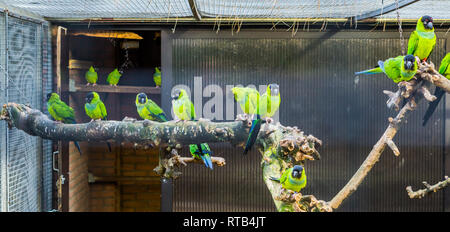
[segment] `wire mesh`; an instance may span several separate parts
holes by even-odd
[[[221,0],[196,0],[199,11],[202,16],[213,17],[226,17],[249,18],[344,18],[379,9],[384,6],[394,3],[394,0],[354,0],[350,1],[346,0],[315,0],[311,1],[295,0],[263,0],[259,1],[255,0],[251,1]]]
[[[45,112],[46,115],[50,117],[50,116],[47,110],[47,104],[45,104],[46,99],[45,98],[46,94],[52,91],[52,70],[51,47],[51,38],[49,26],[45,24],[42,27],[42,93],[41,97],[42,107],[42,112]],[[48,211],[52,209],[52,175],[53,171],[52,160],[52,141],[42,139],[42,155],[43,153],[42,162],[42,178],[43,182],[42,203],[42,211]]]
[[[0,121],[0,211],[6,211],[6,201],[7,203],[6,196],[6,137],[7,125],[5,121]],[[0,73],[0,105],[6,104],[6,75],[5,71],[6,61],[6,49],[5,18],[5,14],[0,12]]]
[[[46,0],[36,0],[32,1],[26,0],[4,0],[5,4],[11,6],[27,10],[45,17],[64,18],[70,17],[71,18],[157,18],[180,17],[191,17],[192,13],[187,0],[101,0],[94,1],[90,0],[75,0],[71,1],[65,0],[54,0],[50,1]]]
[[[7,17],[7,45],[8,49],[7,76],[7,100],[13,102],[28,104],[34,108],[42,108],[42,94],[41,40],[41,33],[39,25],[31,22],[11,17]],[[41,211],[42,171],[42,139],[30,136],[24,132],[19,130],[7,130],[7,182],[8,187],[7,194],[8,205],[7,210],[11,212],[24,211]]]

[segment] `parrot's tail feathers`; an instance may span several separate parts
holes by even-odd
[[[82,154],[81,149],[77,141],[74,141],[74,143],[78,150],[80,154],[81,156]]]
[[[205,164],[205,166],[211,169],[212,171],[213,167],[211,157],[207,154],[200,157],[202,158],[202,159]]]
[[[381,73],[383,72],[381,68],[379,67],[371,69],[370,69],[358,72],[355,72],[355,75],[366,74],[366,75],[375,74]]]
[[[168,120],[165,114],[163,113],[162,113],[158,115],[159,119],[163,122],[167,122]]]
[[[275,177],[270,177],[269,179],[273,181],[280,182],[280,179]]]
[[[111,145],[109,142],[106,142],[106,143],[108,147],[108,151],[111,152],[112,152]]]
[[[250,129],[249,136],[247,140],[245,148],[243,154],[246,155],[251,149],[253,145],[256,141],[258,134],[259,133],[262,121],[259,117],[259,115],[257,115],[257,119],[252,121],[252,125]]]
[[[436,96],[436,99],[433,101],[429,103],[429,106],[423,118],[423,121],[422,126],[425,126],[429,120],[436,109],[440,101],[444,95],[445,91],[438,87],[436,87],[434,95]]]

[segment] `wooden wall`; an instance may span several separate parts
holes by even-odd
[[[124,144],[111,142],[113,152],[109,152],[105,142],[80,142],[82,152],[81,156],[71,142],[69,168],[70,172],[69,195],[69,211],[100,211],[104,212],[119,211],[160,211],[160,181],[152,169],[158,165],[158,149],[140,150],[135,150],[132,144]],[[98,74],[98,84],[105,84],[108,73],[117,68],[125,61],[124,57],[125,53],[120,47],[120,40],[113,41],[109,39],[83,36],[69,36],[69,60],[91,61]],[[129,50],[129,57],[134,65],[125,70],[118,85],[145,86],[154,86],[152,75],[155,66],[160,66],[160,39],[154,36],[155,32],[136,32],[145,39],[140,41],[140,49]],[[100,96],[104,102],[108,112],[108,120],[121,120],[126,116],[140,119],[136,111],[135,102],[136,93],[111,93],[99,92]],[[78,123],[86,123],[90,121],[84,112],[85,97],[88,91],[79,90],[70,93],[70,104],[74,109]],[[84,67],[78,68],[69,67],[69,76],[77,84],[86,84],[84,74],[88,69]],[[160,104],[160,95],[149,95],[154,101]]]

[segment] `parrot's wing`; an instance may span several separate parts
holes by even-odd
[[[190,116],[191,120],[194,120],[196,117],[195,109],[193,104],[189,99],[190,107]]]
[[[408,43],[408,49],[407,54],[412,55],[413,55],[418,45],[419,39],[418,35],[416,31],[413,31],[410,36]]]
[[[289,169],[285,171],[282,175],[280,179],[280,183],[284,183],[286,181],[287,177],[289,174],[291,170]]]
[[[448,53],[444,58],[441,63],[439,68],[439,72],[442,76],[444,74],[448,67],[450,63],[450,53]]]
[[[98,103],[101,111],[102,119],[105,120],[107,119],[107,113],[104,103],[102,101],[98,101],[100,102]]]
[[[59,101],[54,103],[52,108],[55,113],[55,114],[71,123],[75,123],[74,114],[74,110],[65,103],[63,101]]]

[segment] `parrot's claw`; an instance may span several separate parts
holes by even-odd
[[[96,86],[98,84],[94,83],[93,82],[92,86]]]
[[[93,119],[92,118],[90,122],[93,122],[95,120]]]

